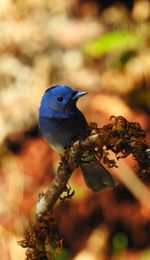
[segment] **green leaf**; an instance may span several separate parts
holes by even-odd
[[[70,255],[68,251],[67,250],[63,250],[63,252],[59,255],[57,257],[56,256],[54,260],[69,260],[70,259]]]
[[[95,58],[97,57],[108,53],[119,49],[120,50],[124,50],[135,49],[143,45],[143,41],[140,36],[132,32],[128,31],[113,31],[115,32],[110,32],[86,44],[81,47],[82,51],[89,56]]]
[[[121,233],[123,232],[119,232],[115,234],[113,238],[112,245],[113,243],[113,249],[114,253],[120,253],[120,252],[125,250],[127,247],[128,243],[128,239],[126,235],[127,234]]]

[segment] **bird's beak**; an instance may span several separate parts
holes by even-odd
[[[74,100],[79,98],[79,97],[83,96],[87,94],[87,92],[77,91],[76,92],[72,99]]]

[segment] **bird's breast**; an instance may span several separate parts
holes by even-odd
[[[87,125],[86,121],[82,120],[77,116],[65,119],[59,120],[40,116],[39,119],[39,126],[43,136],[48,142],[56,152],[62,155],[64,151],[64,148],[70,146],[72,142],[76,140],[79,135],[85,133],[87,129]]]

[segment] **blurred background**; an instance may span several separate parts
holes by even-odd
[[[130,121],[138,121],[150,137],[150,18],[150,4],[149,0],[68,0],[52,0],[48,1],[40,0],[0,0],[0,153],[0,248],[2,259],[20,260],[25,259],[25,250],[18,245],[17,241],[22,239],[25,230],[33,220],[35,205],[39,192],[45,191],[54,177],[58,164],[59,158],[51,149],[40,135],[37,123],[39,103],[42,95],[47,87],[57,84],[71,85],[74,89],[87,91],[88,95],[79,102],[79,106],[86,116],[88,121],[96,121],[100,127],[108,123],[111,115],[121,115]],[[85,185],[81,174],[78,169],[73,175],[70,181],[70,185],[75,191],[75,196],[63,204],[58,204],[54,213],[61,233],[64,239],[65,250],[57,259],[93,260],[100,259],[150,259],[150,215],[140,204],[127,189],[120,185],[117,189],[105,191],[99,194],[92,193]],[[136,162],[131,158],[127,158],[124,162],[128,171],[136,172]]]

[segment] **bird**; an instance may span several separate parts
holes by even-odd
[[[74,90],[71,87],[63,85],[56,85],[47,89],[42,97],[39,109],[39,115],[38,122],[41,133],[46,140],[53,149],[61,156],[63,156],[65,149],[69,147],[82,135],[86,135],[89,130],[89,126],[82,112],[78,109],[77,104],[78,99],[82,97],[88,93],[86,92]],[[80,167],[86,184],[91,190],[95,192],[99,192],[107,188],[115,186],[115,182],[112,176],[98,160],[92,152],[86,151],[82,156],[80,160],[79,167]]]

